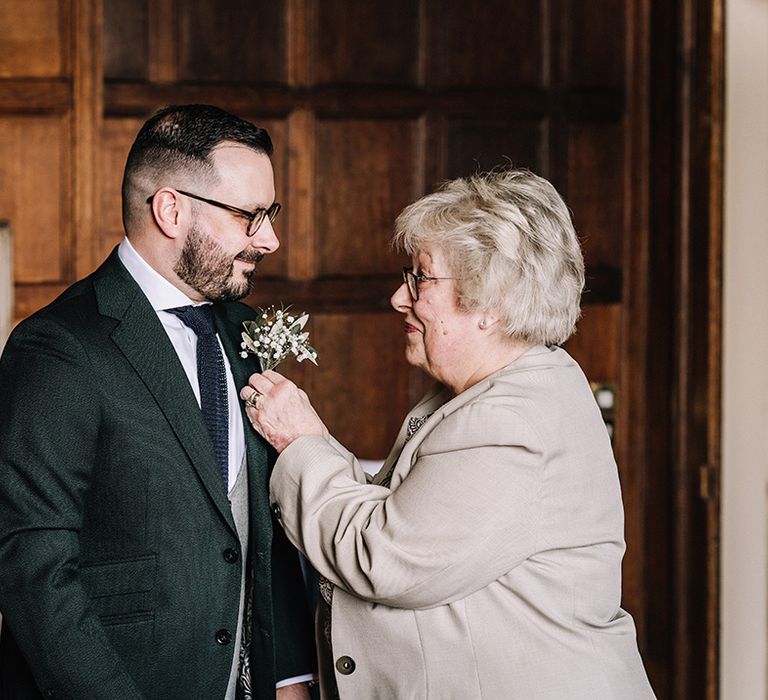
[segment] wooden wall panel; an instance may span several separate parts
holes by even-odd
[[[284,0],[228,0],[224,2],[211,2],[207,0],[176,0],[178,28],[178,78],[183,81],[257,82],[262,83],[283,82],[286,75]]]
[[[543,2],[510,2],[506,0],[484,0],[481,12],[475,3],[445,2],[441,0],[424,0],[426,8],[426,20],[427,80],[428,84],[474,87],[481,86],[538,86],[543,82],[546,63],[545,51],[548,44],[545,31]]]
[[[410,0],[395,0],[351,3],[346,0],[324,0],[318,14],[316,74],[316,83],[410,84],[417,80],[418,42],[418,4]]]
[[[571,125],[568,135],[568,167],[567,200],[573,212],[575,225],[581,240],[587,264],[595,267],[606,266],[618,269],[622,268],[622,242],[624,234],[624,189],[622,176],[624,165],[623,145],[625,137],[621,125],[587,124]]]
[[[319,414],[335,437],[360,458],[382,460],[387,454],[410,405],[408,398],[408,371],[404,351],[405,343],[402,317],[394,312],[384,314],[317,314],[312,316],[308,328],[319,358],[317,367],[306,362],[299,365],[293,362],[280,366],[280,370],[293,379],[306,390]]]
[[[619,337],[622,308],[620,304],[596,304],[583,307],[582,317],[577,324],[577,331],[567,342],[564,347],[579,363],[589,380],[595,382],[616,384],[618,380],[619,361]]]
[[[544,175],[545,132],[542,124],[534,120],[476,121],[455,120],[448,124],[445,147],[447,152],[446,162],[447,166],[446,178],[452,178],[469,175],[479,171],[487,171],[496,166],[507,166],[524,167]]]
[[[287,273],[291,251],[292,214],[295,215],[295,209],[292,205],[291,193],[289,185],[289,152],[288,131],[286,122],[281,119],[264,119],[257,115],[250,115],[244,114],[243,117],[267,130],[273,142],[274,150],[271,158],[274,171],[276,201],[284,205],[273,227],[280,242],[280,247],[276,253],[265,257],[260,265],[258,274],[284,277]]]
[[[568,82],[580,86],[622,86],[624,82],[626,29],[625,24],[625,3],[612,0],[563,0],[563,16],[565,20],[565,39],[561,55],[564,62],[562,72]]]
[[[106,258],[114,246],[118,244],[124,235],[121,214],[121,185],[124,167],[128,152],[137,132],[144,120],[132,118],[105,118],[102,128],[101,150],[101,165],[100,217],[96,255],[101,259]]]
[[[104,22],[103,45],[104,77],[108,79],[137,80],[147,80],[149,73],[148,35],[149,22],[148,0],[104,0]]]
[[[2,50],[0,50],[0,78],[45,78],[60,77],[68,74],[68,47],[62,34],[69,20],[68,6],[58,0],[0,0],[0,31],[2,31]]]
[[[415,123],[407,120],[320,120],[317,130],[316,198],[317,204],[318,272],[323,275],[337,275],[391,273],[394,260],[388,248],[396,215],[416,197],[417,140],[418,132]]]
[[[71,223],[69,149],[69,120],[65,115],[39,116],[0,117],[0,218],[10,220],[14,238],[15,281],[19,284],[57,282],[67,278],[71,265]]]

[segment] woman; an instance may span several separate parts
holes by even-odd
[[[398,218],[395,244],[413,257],[391,304],[404,316],[407,360],[435,377],[439,384],[407,416],[388,459],[370,485],[352,454],[331,438],[302,391],[275,372],[253,375],[241,394],[254,427],[281,452],[271,478],[271,499],[289,537],[328,582],[324,596],[332,606],[329,655],[322,662],[321,680],[328,698],[335,681],[341,700],[367,698],[638,700],[654,698],[638,652],[633,619],[620,608],[620,569],[624,549],[622,508],[617,471],[606,430],[584,375],[574,360],[559,346],[574,332],[584,278],[582,256],[567,208],[549,182],[526,171],[507,170],[456,180],[408,207]]]

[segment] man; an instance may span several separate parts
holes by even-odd
[[[238,356],[241,322],[254,316],[248,307],[234,301],[247,295],[258,262],[279,247],[271,224],[277,214],[269,136],[264,130],[212,106],[190,105],[164,108],[145,123],[131,148],[123,180],[123,216],[126,238],[96,272],[72,286],[50,305],[20,324],[11,337],[0,362],[0,606],[4,618],[0,641],[0,698],[11,700],[42,697],[81,700],[271,698],[304,698],[315,666],[311,627],[297,554],[273,524],[266,496],[271,458],[262,440],[245,424],[237,390],[258,367]]]

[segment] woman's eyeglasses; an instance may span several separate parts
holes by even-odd
[[[413,301],[419,301],[419,284],[428,281],[457,279],[453,277],[433,277],[427,276],[422,273],[415,274],[412,267],[402,267],[403,279],[407,285]]]

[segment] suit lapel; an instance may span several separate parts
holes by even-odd
[[[212,444],[200,410],[186,375],[155,311],[114,253],[95,275],[94,285],[99,311],[120,321],[112,332],[111,338],[152,394],[196,471],[204,487],[227,523],[234,529],[230,506],[217,469]]]

